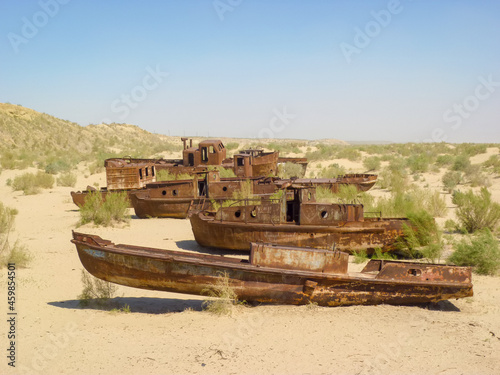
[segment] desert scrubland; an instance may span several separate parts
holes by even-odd
[[[24,374],[253,374],[257,373],[296,374],[497,374],[500,360],[500,285],[494,250],[488,260],[493,270],[486,275],[478,268],[473,268],[474,297],[423,306],[360,306],[329,308],[314,306],[236,306],[230,315],[216,315],[203,310],[203,297],[142,290],[118,286],[109,304],[81,306],[82,267],[71,239],[71,231],[79,226],[80,212],[71,201],[70,192],[88,186],[105,186],[104,159],[112,156],[179,157],[182,144],[179,138],[154,135],[130,125],[99,125],[84,127],[21,107],[0,103],[1,169],[0,190],[3,213],[2,264],[0,275],[3,321],[1,373]],[[305,177],[333,177],[339,174],[368,172],[379,174],[379,180],[372,190],[356,197],[372,210],[387,216],[400,216],[411,210],[423,209],[434,217],[439,229],[439,249],[430,252],[436,261],[444,262],[456,251],[458,243],[476,238],[485,232],[467,233],[457,208],[457,193],[491,194],[489,207],[500,203],[500,144],[422,144],[350,145],[341,141],[223,139],[229,153],[252,146],[279,151],[282,156],[306,156],[310,161]],[[114,242],[188,251],[198,249],[188,220],[164,219],[137,219],[129,210],[130,220],[104,227],[88,223],[78,227],[79,231],[93,233]],[[16,263],[16,348],[15,369],[8,366],[8,270],[5,265],[9,260]],[[495,224],[491,231],[498,250],[498,228]],[[359,267],[351,255],[350,266]]]

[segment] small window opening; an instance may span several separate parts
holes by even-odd
[[[163,194],[165,197],[166,193],[166,190],[163,190],[162,192],[162,196]]]
[[[177,196],[177,190],[174,189],[172,192],[173,196]]]
[[[241,216],[241,211],[239,210],[235,212],[235,217],[238,218]]]
[[[324,211],[321,212],[321,216],[324,220],[325,219],[328,217],[328,212],[324,210]]]

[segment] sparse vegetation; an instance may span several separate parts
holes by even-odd
[[[489,229],[483,229],[467,239],[460,241],[454,246],[455,250],[448,260],[453,263],[460,266],[470,266],[474,267],[477,273],[487,275],[495,275],[500,268],[500,252],[498,239],[494,236]]]
[[[490,192],[484,186],[477,195],[471,190],[465,193],[457,191],[453,194],[452,202],[457,205],[456,215],[459,221],[460,226],[468,233],[472,233],[478,230],[486,228],[493,231],[500,219],[500,204],[492,201]]]
[[[127,222],[130,218],[128,214],[129,201],[126,192],[108,192],[105,202],[103,201],[101,193],[98,191],[93,191],[88,193],[84,204],[80,209],[80,220],[79,225],[83,225],[92,222],[97,225],[109,226],[116,222]]]
[[[421,210],[407,214],[412,226],[404,224],[403,229],[404,237],[398,239],[398,249],[406,255],[412,258],[421,257],[427,258],[434,262],[440,258],[443,250],[443,243],[441,239],[441,233],[433,217],[429,213],[424,210]]]
[[[457,185],[461,183],[462,179],[462,175],[461,172],[457,171],[446,171],[442,178],[444,189],[450,193],[454,190]]]
[[[243,303],[237,300],[237,295],[230,283],[228,274],[225,272],[223,273],[219,273],[216,279],[216,282],[208,288],[202,291],[209,297],[211,297],[203,302],[203,307],[205,310],[217,315],[231,315],[235,306]]]
[[[49,189],[53,187],[55,180],[53,176],[44,172],[38,171],[36,174],[32,173],[25,173],[21,175],[16,176],[12,182],[11,185],[14,191],[23,191],[25,195],[31,195],[40,193],[41,189]]]
[[[107,307],[111,307],[110,301],[114,296],[117,290],[117,286],[106,281],[95,278],[84,270],[82,270],[81,279],[83,286],[82,293],[78,297],[80,306],[95,306],[100,308]]]
[[[278,165],[278,169],[277,176],[284,179],[288,179],[294,177],[303,177],[304,173],[304,168],[300,165],[295,163],[287,162],[286,163]]]
[[[18,241],[17,240],[12,247],[9,242],[9,237],[13,229],[15,218],[18,212],[14,209],[7,207],[0,201],[0,267],[6,266],[10,262],[15,263],[17,267],[26,267],[32,259],[32,257],[27,248]]]
[[[60,175],[57,179],[57,185],[59,186],[70,187],[74,187],[76,184],[77,178],[76,174],[75,174],[71,172],[67,172]]]
[[[366,172],[369,172],[379,170],[381,166],[381,161],[379,157],[375,156],[370,156],[372,157],[368,157],[363,160],[363,165],[366,170]]]

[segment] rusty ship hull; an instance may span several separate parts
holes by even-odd
[[[352,222],[341,225],[299,225],[291,223],[252,223],[219,221],[213,215],[209,215],[205,212],[199,212],[190,217],[191,225],[195,239],[201,246],[246,251],[250,251],[250,242],[269,242],[287,246],[301,246],[321,249],[329,248],[351,253],[355,251],[365,251],[370,255],[377,247],[384,251],[390,251],[395,249],[395,245],[398,237],[403,236],[403,228],[404,224],[411,226],[409,220],[404,218],[367,218],[362,222]]]
[[[164,250],[128,245],[117,245],[100,237],[74,232],[72,241],[75,245],[82,264],[87,271],[97,278],[118,284],[137,288],[197,295],[204,295],[215,283],[220,275],[225,275],[240,300],[264,303],[297,305],[313,303],[323,306],[386,304],[416,304],[472,296],[471,268],[404,262],[371,260],[360,273],[347,273],[347,254],[322,250],[291,248],[277,248],[271,245],[253,244],[251,255],[245,259],[230,258],[222,256]]]

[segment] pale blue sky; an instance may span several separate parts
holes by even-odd
[[[426,140],[462,142],[500,142],[500,1],[428,0],[355,1],[276,0],[144,1],[49,0],[31,1],[3,0],[0,4],[0,101],[21,105],[84,125],[106,121],[131,123],[153,132],[174,135],[295,138],[315,139],[328,138],[363,141],[380,140],[415,142]]]

